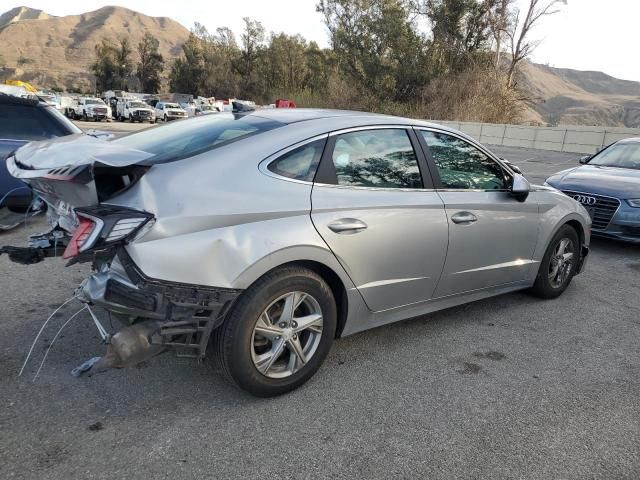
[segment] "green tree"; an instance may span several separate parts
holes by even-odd
[[[91,64],[90,69],[95,76],[96,82],[96,89],[100,91],[105,91],[110,89],[117,88],[116,81],[118,77],[118,72],[116,60],[117,47],[114,43],[107,39],[102,39],[100,43],[96,44],[94,49],[95,55],[95,61]]]
[[[128,84],[133,72],[133,62],[131,58],[132,50],[128,37],[121,37],[118,41],[115,52],[116,74],[117,74],[116,87],[124,90],[128,90]]]
[[[159,42],[151,33],[146,32],[142,40],[138,45],[139,60],[137,67],[136,74],[140,82],[141,86],[143,92],[156,93],[160,90],[161,81],[160,76],[164,68],[164,61],[163,57],[159,52]]]
[[[243,19],[245,27],[240,37],[241,41],[240,55],[235,65],[236,70],[240,76],[240,95],[247,98],[262,98],[265,93],[265,83],[262,75],[265,30],[262,24],[245,16]]]
[[[305,87],[317,92],[325,92],[329,82],[329,78],[335,73],[336,67],[336,60],[332,50],[319,48],[316,42],[311,41],[305,51],[305,56],[306,70]]]
[[[204,61],[203,50],[200,40],[192,31],[187,40],[182,46],[183,56],[175,59],[172,64],[170,75],[170,89],[174,92],[188,93],[196,95],[207,94],[203,91],[204,75]]]
[[[410,18],[406,2],[399,0],[321,0],[316,7],[322,15],[330,33],[331,45],[338,62],[339,68],[364,90],[380,97],[398,100],[407,99],[416,94],[418,87],[426,82],[428,71],[425,64],[425,42]]]
[[[306,56],[307,44],[305,40],[299,35],[291,36],[284,33],[271,35],[268,46],[264,52],[264,57],[268,68],[266,73],[267,91],[282,91],[291,92],[300,90],[304,87],[307,74]]]

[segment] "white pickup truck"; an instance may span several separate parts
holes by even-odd
[[[103,100],[99,98],[85,97],[78,98],[77,104],[68,108],[69,116],[75,120],[82,119],[86,121],[90,120],[99,121],[104,120],[111,121],[112,115],[111,108],[105,104]]]
[[[147,121],[151,123],[155,123],[155,110],[149,105],[142,101],[134,99],[127,99],[121,98],[117,100],[116,113],[116,118],[120,121],[128,120],[132,123],[136,121],[143,122]]]
[[[187,118],[188,116],[187,111],[180,107],[179,104],[172,102],[158,101],[155,105],[155,112],[157,121],[162,120],[166,122],[171,120]]]

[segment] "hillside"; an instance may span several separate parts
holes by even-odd
[[[94,47],[103,38],[117,39],[124,35],[128,36],[134,51],[147,30],[160,41],[160,50],[167,62],[181,53],[181,47],[190,32],[180,24],[166,17],[152,17],[121,7],[107,6],[95,11],[79,15],[55,17],[42,11],[25,7],[16,7],[0,16],[0,67],[3,62],[6,68],[0,68],[0,81],[14,76],[42,87],[72,90],[93,90],[93,77],[88,68],[94,59]],[[600,72],[582,71],[558,68],[526,62],[523,66],[518,83],[531,100],[522,119],[524,123],[543,124],[566,124],[640,127],[640,82],[620,80]]]
[[[17,7],[6,12],[0,16],[0,29],[10,24],[23,20],[34,20],[51,18],[51,16],[41,10],[33,9],[24,6],[20,7]]]
[[[640,128],[640,82],[636,82],[617,79],[601,72],[575,70],[551,67],[527,62],[523,65],[519,81],[522,88],[530,95],[532,102],[525,115],[525,121],[542,124],[552,124],[599,125]]]
[[[0,16],[0,53],[5,65],[5,76],[18,76],[22,79],[34,81],[38,85],[54,86],[61,88],[74,86],[86,88],[93,85],[93,79],[88,68],[94,58],[94,46],[103,38],[117,39],[123,35],[127,35],[135,49],[147,30],[160,41],[160,51],[166,59],[170,59],[180,53],[180,48],[189,35],[189,31],[179,23],[166,17],[151,17],[125,8],[108,6],[85,14],[60,17],[53,17],[41,11],[19,6]]]

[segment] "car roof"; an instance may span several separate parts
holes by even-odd
[[[457,130],[438,124],[422,120],[368,112],[331,109],[297,108],[284,108],[280,109],[274,108],[269,109],[261,109],[253,111],[239,113],[242,115],[250,115],[276,121],[287,124],[293,124],[303,122],[319,121],[323,122],[336,120],[340,123],[353,122],[354,126],[360,124],[364,125],[385,124],[411,125],[435,128],[460,134]]]
[[[43,102],[36,98],[24,98],[10,95],[0,92],[0,105],[13,105],[36,106],[47,106],[47,104]]]
[[[617,142],[618,144],[635,143],[640,143],[640,137],[631,137],[633,138],[629,138],[621,140]]]
[[[319,132],[362,126],[389,125],[421,126],[455,134],[474,142],[475,140],[462,132],[446,126],[421,120],[367,112],[342,110],[300,108],[284,109],[275,109],[271,108],[239,113],[243,116],[247,115],[280,122],[292,127],[315,126]]]
[[[366,112],[331,109],[297,108],[270,108],[251,111],[245,114],[277,121],[288,124],[319,119],[335,117],[371,117],[390,118],[389,116],[380,114]]]

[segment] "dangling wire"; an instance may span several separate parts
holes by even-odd
[[[8,191],[0,200],[0,207],[8,196],[12,193],[19,190],[24,189],[29,189],[29,187],[25,186],[22,186],[18,187]]]
[[[21,376],[28,361],[32,353],[36,343],[38,340],[44,329],[53,316],[62,308],[74,299],[79,298],[74,295],[68,299],[51,313],[51,314],[46,320],[43,324],[36,336],[30,348],[26,358],[19,372],[18,376]]]
[[[72,320],[82,312],[87,309],[87,305],[85,305],[68,319],[60,328],[50,343],[46,351],[38,369],[33,379],[33,383],[36,380],[45,362],[49,352],[53,346],[58,337],[63,330],[70,322]]]

